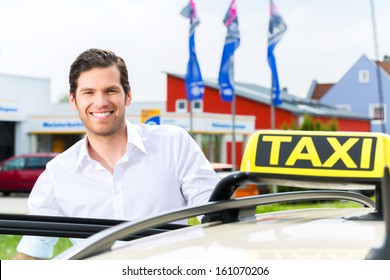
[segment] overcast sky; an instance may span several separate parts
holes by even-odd
[[[166,97],[166,71],[185,75],[188,58],[188,42],[189,20],[180,15],[181,9],[187,4],[188,0],[0,0],[0,73],[47,78],[51,79],[52,102],[57,100],[68,92],[68,73],[70,65],[79,53],[93,47],[110,49],[124,58],[128,66],[134,101],[164,101]],[[363,54],[375,60],[370,0],[274,0],[289,29],[276,47],[275,53],[281,87],[287,87],[290,93],[305,97],[312,81],[316,79],[319,83],[337,82]],[[267,33],[269,17],[269,0],[237,0],[238,17],[242,43],[235,53],[235,80],[269,87],[271,82],[269,67],[267,63]],[[204,79],[217,79],[226,31],[222,22],[231,0],[195,0],[200,24],[196,30],[196,45],[198,58]],[[390,0],[374,0],[379,51],[379,58],[390,54]]]

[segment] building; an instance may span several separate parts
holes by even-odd
[[[29,140],[26,136],[27,125],[26,125],[28,117],[44,110],[50,106],[50,80],[48,79],[9,75],[1,73],[0,78],[0,160],[29,149]]]
[[[270,98],[269,89],[256,85],[236,82],[236,114],[234,114],[234,134],[231,103],[226,103],[220,100],[217,83],[207,80],[204,99],[193,103],[190,111],[186,97],[183,76],[167,73],[167,102],[134,102],[127,108],[126,117],[134,123],[145,122],[160,124],[178,125],[191,133],[210,161],[231,163],[234,159],[231,154],[235,151],[235,161],[238,165],[241,161],[243,149],[250,135],[257,129],[270,129]],[[50,104],[50,79],[5,75],[0,75],[1,88],[0,93],[0,160],[15,154],[31,152],[62,152],[84,136],[84,127],[76,113],[69,104]],[[334,107],[324,105],[319,102],[296,97],[284,92],[283,97],[284,103],[275,109],[275,128],[279,129],[294,124],[301,122],[304,115],[309,114],[321,121],[325,122],[336,119],[340,130],[369,131],[369,119]],[[232,150],[232,143],[236,144]]]
[[[390,132],[390,123],[388,120],[387,105],[390,104],[390,57],[385,57],[384,61],[378,62],[372,61],[363,55],[346,73],[336,84],[320,84],[314,81],[308,94],[308,98],[321,101],[323,103],[331,105],[355,114],[369,117],[371,120],[371,131],[378,132]],[[378,69],[377,65],[381,66]]]
[[[370,131],[370,122],[369,118],[330,106],[317,101],[298,97],[289,94],[285,89],[282,94],[283,103],[279,106],[275,108],[275,121],[274,128],[279,129],[296,126],[302,123],[303,117],[307,114],[324,124],[334,120],[337,122],[338,129],[344,131]],[[197,117],[207,114],[218,114],[231,117],[232,107],[231,103],[222,101],[219,94],[219,88],[216,81],[205,80],[205,91],[203,100],[194,101],[192,105],[192,114],[195,121],[193,128],[193,133],[194,137],[200,136],[204,139],[201,146],[210,145],[217,147],[222,147],[225,152],[223,155],[214,155],[214,159],[218,161],[227,162],[231,163],[232,157],[232,121],[226,125],[226,129],[222,130],[216,129],[210,133],[198,126]],[[252,117],[254,120],[254,130],[269,129],[272,127],[271,122],[270,89],[262,86],[252,84],[235,82],[236,105],[235,109],[236,119],[247,117]],[[189,114],[189,105],[186,99],[184,80],[184,76],[167,72],[167,112],[172,113],[176,113]],[[236,123],[236,163],[241,161],[242,150],[250,134],[245,130],[240,131],[240,126]]]
[[[50,79],[0,74],[0,161],[15,154],[35,152],[62,152],[84,136],[84,127],[77,114],[69,104],[50,104]],[[132,123],[151,122],[146,118],[157,114],[159,124],[168,124],[180,126],[190,131],[190,123],[187,113],[166,113],[166,102],[133,102],[126,110],[126,116]],[[207,134],[217,131],[221,133],[230,133],[227,128],[230,124],[230,116],[222,114],[203,114],[194,118],[194,125]],[[250,116],[244,116],[237,119],[236,125],[238,130],[248,135],[254,131],[254,118]],[[214,154],[221,154],[221,149],[214,151],[217,147],[207,144],[204,148],[206,154],[210,155],[212,161]],[[194,138],[202,146],[202,138],[199,134]]]

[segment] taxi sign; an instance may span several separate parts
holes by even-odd
[[[385,166],[390,162],[388,153],[390,141],[390,136],[379,133],[326,132],[322,131],[285,131],[266,130],[259,131],[252,135],[247,144],[241,165],[241,171],[250,172],[272,174],[306,176],[335,177],[358,178],[382,178]]]

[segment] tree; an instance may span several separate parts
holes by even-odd
[[[317,119],[313,119],[313,117],[307,114],[305,114],[303,118],[303,123],[299,126],[297,126],[293,124],[291,125],[284,123],[281,127],[285,130],[291,129],[289,130],[294,130],[315,131],[338,131],[337,119],[333,118],[326,123],[322,123],[321,121]]]
[[[59,98],[58,103],[68,103],[69,102],[69,98],[68,94],[67,94],[63,95],[63,96]]]

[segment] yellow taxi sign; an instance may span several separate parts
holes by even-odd
[[[330,177],[365,178],[379,178],[383,177],[384,166],[390,162],[387,150],[389,149],[390,139],[388,135],[377,133],[328,132],[318,131],[275,131],[259,131],[252,135],[246,147],[241,166],[241,171],[286,175]]]

